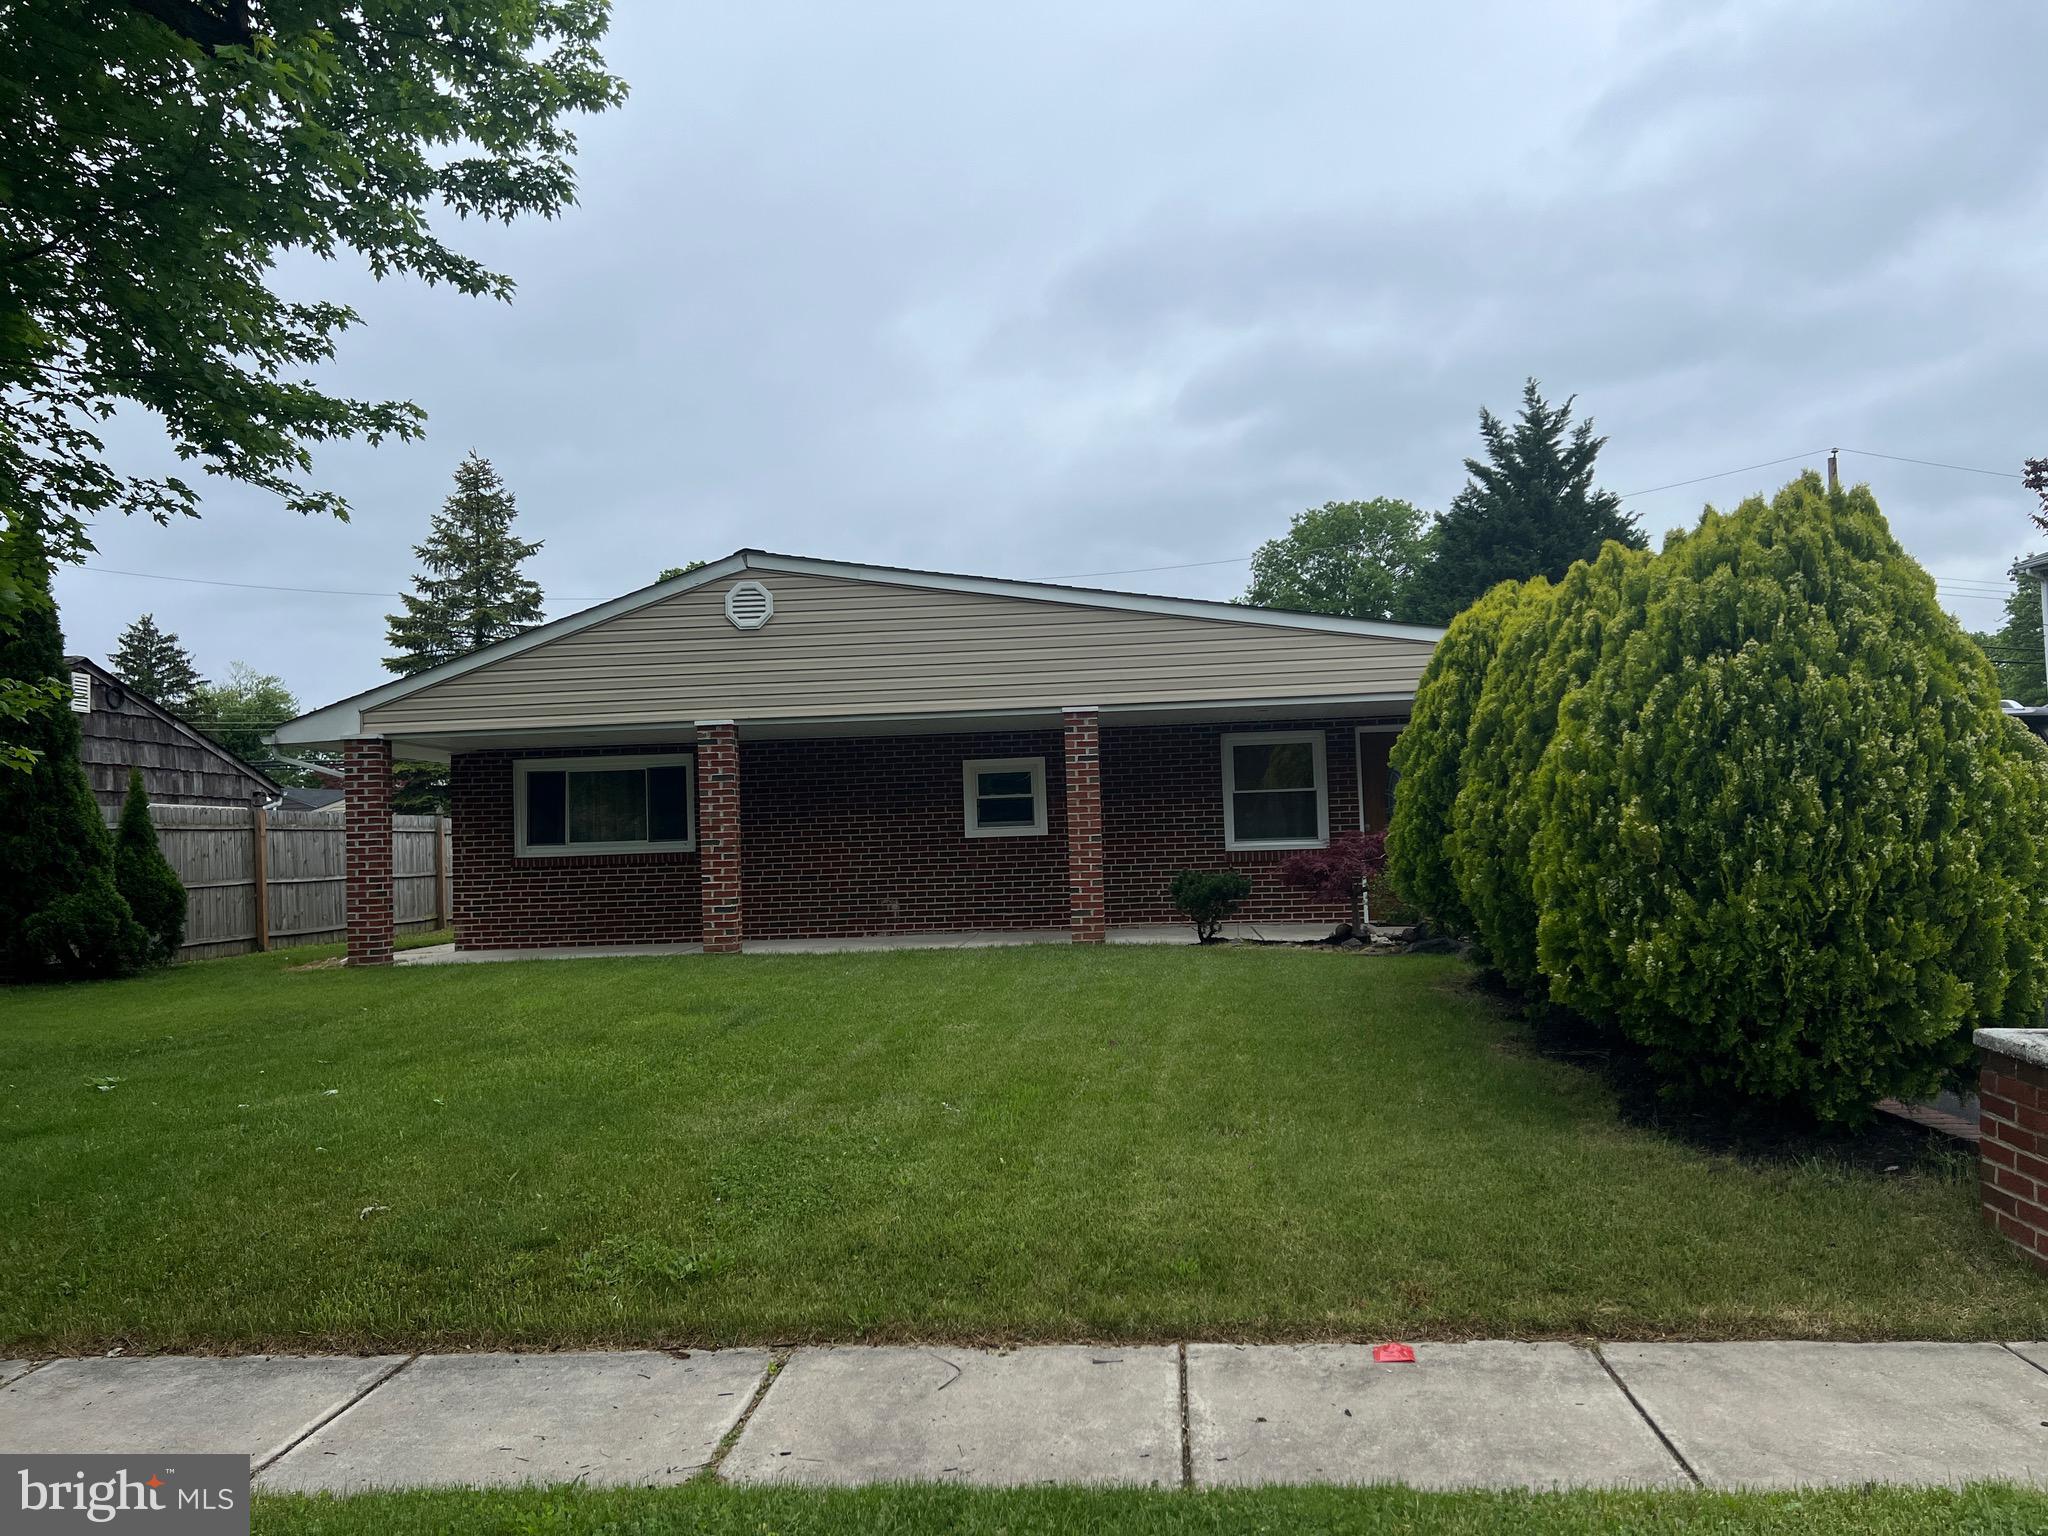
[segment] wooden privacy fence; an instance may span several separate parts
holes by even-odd
[[[188,921],[181,959],[210,958],[284,946],[339,941],[345,937],[345,831],[339,810],[266,812],[252,807],[153,805],[150,810],[162,851],[188,891]],[[449,825],[446,817],[396,814],[392,819],[395,916],[399,932],[446,927],[450,910]]]

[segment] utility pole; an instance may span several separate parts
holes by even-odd
[[[1837,459],[1839,449],[1831,448],[1828,455],[1827,468],[1827,484],[1830,494],[1839,492],[1839,481]]]

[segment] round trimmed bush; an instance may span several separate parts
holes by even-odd
[[[1594,562],[1578,562],[1538,601],[1518,603],[1504,623],[1473,712],[1451,823],[1449,856],[1456,884],[1486,957],[1510,984],[1528,994],[1544,991],[1537,955],[1537,909],[1528,859],[1538,823],[1538,805],[1528,786],[1554,734],[1560,701],[1582,683],[1604,652],[1639,626],[1651,586],[1652,556],[1610,541]]]
[[[1860,1120],[1878,1098],[1931,1093],[1968,1060],[1973,1026],[2038,1024],[2048,983],[2048,757],[2001,713],[1989,663],[1938,604],[1933,583],[1898,547],[1867,489],[1831,495],[1809,474],[1766,501],[1754,498],[1665,550],[1641,627],[1605,655],[1561,706],[1556,735],[1530,786],[1538,801],[1533,873],[1540,961],[1554,1000],[1621,1026],[1675,1090],[1800,1110],[1826,1121]]]
[[[1540,577],[1527,583],[1501,582],[1450,622],[1419,682],[1409,723],[1393,746],[1389,764],[1400,776],[1386,846],[1388,880],[1407,902],[1445,933],[1472,934],[1472,918],[1460,895],[1449,853],[1452,810],[1458,791],[1465,744],[1483,681],[1502,632],[1520,604],[1540,602],[1549,585]]]

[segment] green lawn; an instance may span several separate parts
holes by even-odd
[[[1064,948],[558,962],[370,971],[291,971],[278,955],[208,963],[132,981],[0,993],[0,1354],[109,1348],[354,1348],[832,1340],[1561,1336],[2048,1337],[2048,1287],[1977,1223],[1970,1163],[1953,1157],[1879,1174],[1828,1160],[1746,1164],[1621,1124],[1599,1078],[1532,1053],[1459,963],[1280,949]]]
[[[400,1493],[340,1499],[258,1499],[253,1528],[263,1536],[477,1536],[508,1531],[525,1536],[721,1536],[788,1536],[939,1532],[1009,1536],[1097,1531],[1133,1536],[1221,1536],[1225,1533],[1322,1532],[1377,1536],[1797,1536],[2035,1536],[2048,1527],[2048,1496],[2002,1488],[1975,1488],[1959,1492],[1890,1489],[1763,1495],[1682,1493],[1428,1494],[1399,1489],[1278,1489],[1202,1494],[1064,1489],[972,1490],[946,1486],[886,1487],[835,1493],[736,1489],[702,1483],[671,1490]]]

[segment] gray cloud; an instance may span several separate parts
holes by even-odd
[[[1566,17],[1545,6],[1376,17],[1350,6],[698,8],[627,2],[610,52],[635,97],[582,132],[583,204],[557,223],[463,232],[521,284],[511,307],[368,279],[344,265],[287,261],[287,282],[356,304],[367,320],[331,372],[339,388],[418,399],[432,417],[425,444],[323,453],[320,473],[357,502],[349,526],[305,524],[232,487],[212,487],[202,523],[101,528],[102,566],[241,581],[394,591],[463,451],[491,455],[518,493],[554,612],[640,584],[662,566],[744,545],[1001,574],[1045,576],[1241,556],[1307,503],[1385,493],[1440,506],[1459,485],[1479,403],[1508,407],[1525,373],[1578,397],[1609,436],[1605,481],[1623,492],[1833,443],[2008,470],[2048,442],[2040,395],[2048,168],[2031,71],[2048,21],[2030,6],[1635,5]],[[240,658],[283,674],[310,705],[378,680],[385,601],[200,587],[79,571],[60,583],[72,643],[99,653],[144,608],[184,635],[213,672]],[[2027,540],[2015,483],[1852,457],[1846,472],[1872,481],[1907,546],[1941,576],[1992,579]],[[1653,531],[1781,480],[1791,467],[1642,498]],[[1240,566],[1136,576],[1128,584],[1208,596],[1239,589]],[[122,452],[153,454],[147,423],[126,422]],[[1955,589],[1957,613],[1983,625],[1996,608]]]

